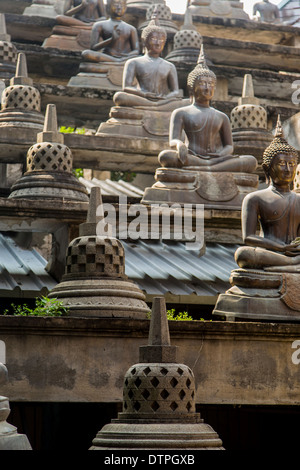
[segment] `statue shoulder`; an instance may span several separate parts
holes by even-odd
[[[221,118],[226,121],[230,122],[230,120],[228,116],[223,112],[213,107],[210,107],[211,112],[212,111]]]
[[[269,186],[268,188],[257,190],[249,193],[244,197],[243,202],[243,207],[256,206],[257,206],[262,202],[267,200],[268,195],[270,192]]]
[[[193,105],[190,104],[190,105],[180,107],[172,111],[173,118],[174,117],[184,117],[192,114],[194,108]]]

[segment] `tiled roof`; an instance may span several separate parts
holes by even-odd
[[[20,247],[11,237],[4,233],[0,233],[0,297],[25,298],[33,298],[39,295],[47,295],[48,291],[56,285],[56,281],[49,275],[45,269],[47,262],[35,249],[25,249]]]

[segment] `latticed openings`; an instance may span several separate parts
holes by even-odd
[[[27,171],[41,170],[48,171],[61,171],[72,172],[72,157],[71,150],[66,146],[62,144],[46,142],[40,144],[36,144],[29,149],[27,156]]]
[[[76,275],[82,273],[86,274],[88,276],[98,275],[118,277],[124,275],[125,271],[124,256],[124,249],[121,243],[115,239],[100,239],[97,237],[86,236],[74,239],[67,249],[66,270],[65,269],[66,274],[72,274]]]
[[[12,43],[5,41],[0,41],[0,60],[6,62],[11,62],[15,63],[17,60],[18,52],[16,48]]]
[[[35,88],[30,86],[24,85],[15,85],[7,87],[3,92],[2,97],[2,109],[16,109],[20,108],[24,110],[32,111],[36,111],[40,112],[41,108],[41,100],[39,91]]]
[[[231,113],[231,125],[233,129],[240,128],[260,128],[267,129],[267,113],[265,109],[261,106],[249,105],[241,105],[233,109]]]
[[[124,389],[123,411],[127,413],[156,413],[171,414],[175,412],[186,413],[190,413],[195,412],[195,394],[194,377],[192,372],[187,366],[180,364],[151,364],[147,365],[143,364],[138,364],[129,369],[125,377]]]
[[[168,20],[172,20],[172,13],[170,9],[167,5],[161,4],[154,4],[148,7],[146,14],[146,19],[149,20],[151,19],[155,8],[157,8],[157,15],[160,21],[161,20],[163,19]]]
[[[176,49],[184,47],[200,48],[202,40],[201,36],[197,31],[193,30],[183,30],[178,32],[177,32],[174,37],[174,49]]]
[[[300,187],[300,172],[298,168],[300,167],[298,165],[295,178],[294,183],[294,189],[299,189]]]

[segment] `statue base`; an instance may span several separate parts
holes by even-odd
[[[104,426],[94,439],[89,450],[150,450],[154,451],[161,450],[224,450],[221,439],[211,426],[203,422],[189,423],[182,423],[179,417],[178,422],[156,422],[150,419],[144,421],[135,419],[129,420],[114,420],[110,423]]]
[[[194,1],[188,8],[193,16],[203,16],[228,18],[243,19],[249,19],[249,15],[243,10],[243,3],[236,1],[212,0],[211,2],[206,0],[201,0],[197,1]]]
[[[258,183],[258,176],[253,174],[241,173],[219,172],[203,172],[195,167],[188,167],[183,169],[159,168],[156,171],[155,178],[157,181],[152,187],[146,188],[141,202],[145,204],[158,203],[182,203],[203,204],[207,207],[223,207],[235,209],[240,209],[243,200],[246,194],[257,189]]]
[[[61,8],[59,4],[63,2],[56,2],[56,5],[51,5],[35,4],[31,5],[28,7],[26,7],[23,13],[24,16],[40,16],[50,18],[54,18],[58,15],[63,14],[62,7]],[[57,10],[62,10],[60,11]]]
[[[190,101],[179,98],[170,100],[160,105],[153,104],[153,106],[145,107],[140,106],[133,108],[132,107],[118,106],[112,107],[110,111],[110,118],[105,122],[100,124],[96,134],[101,136],[128,137],[131,143],[132,138],[144,138],[157,140],[162,139],[168,142],[169,136],[169,125],[171,114],[173,110],[187,105]]]
[[[69,80],[68,86],[77,87],[86,87],[103,89],[107,90],[118,91],[122,89],[122,79],[123,73],[124,63],[117,64],[111,63],[103,63],[99,64],[85,63],[80,63],[80,72]]]
[[[63,302],[64,306],[68,307],[69,311],[68,315],[78,317],[125,318],[146,319],[149,308],[145,302],[145,296],[135,283],[129,280],[115,279],[104,279],[98,276],[97,278],[89,278],[87,274],[85,278],[65,280],[64,279],[48,293],[50,298],[56,298]]]
[[[44,199],[52,199],[58,201],[66,200],[67,201],[88,202],[89,198],[85,187],[72,173],[60,171],[49,171],[35,170],[37,171],[27,172],[12,186],[9,198],[23,198],[43,200]]]
[[[10,434],[6,435],[1,435],[0,433],[0,451],[8,450],[9,451],[14,451],[19,450],[23,451],[32,450],[31,446],[28,439],[26,435],[22,434],[18,434],[16,430]]]
[[[243,269],[232,270],[230,281],[233,286],[224,294],[220,294],[212,315],[225,316],[227,321],[242,320],[267,321],[300,322],[300,302],[299,273],[290,273],[268,272],[263,270]]]
[[[42,45],[43,48],[55,48],[63,50],[82,51],[90,48],[90,40],[92,27],[92,23],[86,26],[64,26],[58,25],[54,27],[52,33],[49,38],[45,39]]]

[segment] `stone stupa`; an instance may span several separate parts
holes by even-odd
[[[172,19],[172,14],[171,10],[169,6],[167,6],[165,2],[160,2],[156,1],[147,8],[146,15],[146,21],[141,24],[138,29],[139,29],[140,33],[148,26],[153,17],[154,12],[162,26],[166,31],[168,36],[173,36],[178,31],[178,27]]]
[[[0,395],[0,451],[15,451],[19,450],[21,451],[32,450],[31,446],[27,437],[25,434],[19,434],[16,427],[10,424],[6,421],[10,413],[10,409],[9,402],[8,398]],[[0,362],[0,386],[2,386],[7,382],[8,378],[8,374],[6,366]]]
[[[242,96],[238,100],[238,105],[232,109],[230,117],[234,147],[234,151],[238,153],[244,152],[254,155],[258,161],[258,172],[263,176],[263,171],[261,167],[262,159],[262,155],[266,147],[270,144],[273,139],[273,133],[268,129],[267,114],[266,109],[260,104],[260,100],[254,95],[254,90],[252,76],[251,74],[245,74],[243,84]]]
[[[44,126],[42,132],[38,133],[35,139],[36,143],[30,147],[27,153],[27,171],[12,185],[10,198],[48,199],[52,199],[56,201],[71,201],[88,202],[88,196],[86,188],[72,173],[72,165],[73,163],[71,150],[64,143],[64,136],[58,131],[57,122],[56,107],[52,104],[48,104],[46,111]]]
[[[202,40],[202,36],[197,30],[193,23],[192,15],[189,9],[187,8],[184,18],[184,22],[179,31],[177,31],[174,37],[173,45],[173,49],[166,57],[166,59],[171,61],[177,66],[181,64],[190,64],[195,65],[197,62],[199,57]],[[206,58],[208,65],[212,64]]]
[[[177,346],[171,346],[165,302],[164,298],[155,297],[153,301],[153,306],[151,318],[148,345],[140,347],[140,362],[130,367],[124,376],[123,395],[123,410],[118,414],[118,418],[105,425],[97,434],[92,443],[90,450],[189,450],[224,450],[221,439],[213,429],[201,419],[200,414],[195,412],[195,382],[192,370],[184,364],[178,363],[176,359]]]
[[[17,48],[15,46],[11,41],[11,36],[7,34],[5,17],[4,13],[0,13],[0,78],[4,79],[7,78],[11,78],[15,73],[18,54]]]
[[[26,57],[24,53],[19,53],[17,63],[15,76],[10,79],[10,85],[3,90],[2,95],[0,117],[0,138],[4,137],[11,142],[35,142],[37,133],[43,129],[44,116],[41,112],[41,98],[39,90],[33,86],[33,80],[28,75]]]
[[[145,295],[133,281],[129,280],[125,274],[125,253],[122,243],[108,233],[104,235],[99,228],[103,219],[103,208],[100,187],[91,187],[90,201],[87,219],[79,228],[79,236],[70,243],[67,250],[65,272],[60,283],[49,293],[48,297],[59,299],[69,309],[69,316],[96,317],[110,317],[146,319],[149,309],[145,301]]]

